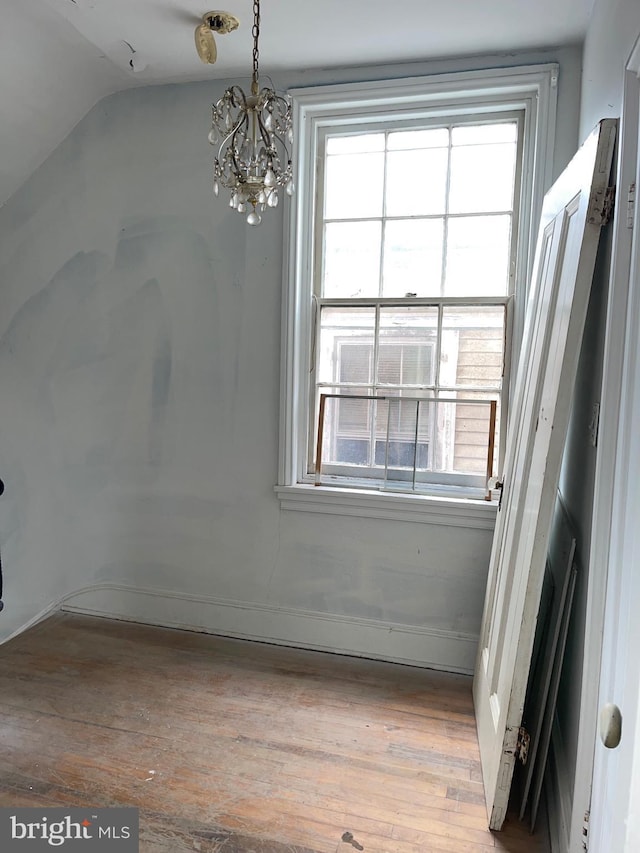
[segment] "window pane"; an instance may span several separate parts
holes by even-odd
[[[513,188],[516,151],[515,143],[484,145],[466,145],[451,148],[451,174],[449,207],[450,213],[462,213],[511,210],[513,203]]]
[[[370,383],[372,376],[373,347],[371,343],[353,343],[349,341],[342,344],[339,354],[337,380],[342,383]]]
[[[332,443],[334,448],[333,455],[335,463],[365,465],[369,464],[370,444],[370,429],[373,401],[360,399],[349,400],[345,399],[334,400],[335,416],[329,421],[330,429],[329,437],[331,441],[331,431],[336,431]],[[356,394],[364,393],[361,389],[354,389],[351,393]],[[338,393],[350,393],[348,389],[338,389]]]
[[[447,400],[421,404],[419,435],[427,432],[429,423],[431,431],[429,442],[429,468],[417,465],[416,481],[422,483],[429,483],[429,473],[436,472],[457,475],[477,475],[482,477],[486,474],[490,423],[490,404],[488,400],[479,404]]]
[[[378,153],[366,153],[331,155],[326,158],[325,219],[366,218],[382,215],[382,207],[384,172],[384,152]]]
[[[443,219],[419,219],[417,220],[395,220],[386,222],[384,238],[383,296],[393,297],[398,296],[403,297],[410,293],[420,296],[436,296],[440,294],[442,270],[443,232]]]
[[[490,405],[459,404],[455,406],[454,421],[454,443],[453,470],[482,474],[486,473],[487,467],[488,447],[490,424]]]
[[[370,422],[370,400],[358,398],[369,395],[368,389],[353,389],[337,388],[336,393],[355,396],[353,400],[343,399],[337,400],[335,406],[337,413],[337,428],[338,434],[343,435],[347,434],[361,436],[367,439]]]
[[[517,124],[515,121],[506,123],[459,126],[452,129],[452,144],[457,145],[515,142],[517,139]]]
[[[361,308],[336,308],[324,307],[321,312],[319,338],[319,347],[318,382],[337,385],[347,383],[371,383],[373,379],[373,363],[375,320],[375,310],[369,307]]]
[[[458,388],[462,387],[499,389],[501,384],[504,342],[504,322],[505,312],[503,306],[464,306],[454,307],[444,306],[443,312],[439,387]]]
[[[503,216],[469,217],[450,218],[448,226],[448,235],[445,286],[445,296],[472,296],[476,295],[499,296],[508,294],[509,246],[511,218],[508,214]]]
[[[445,203],[447,180],[447,165],[448,153],[446,148],[429,149],[389,152],[387,158],[386,216],[395,216],[442,214],[445,210]]]
[[[337,297],[344,298],[366,296],[378,297],[380,282],[380,259],[381,221],[375,222],[359,222],[329,223],[325,226],[323,295],[327,297]]]
[[[367,134],[337,136],[328,136],[326,140],[326,150],[327,154],[363,153],[370,152],[384,151],[385,143],[385,138],[384,133],[369,133]]]
[[[435,384],[435,354],[437,335],[438,311],[436,307],[420,306],[383,308],[380,312],[380,339],[378,355],[377,381],[379,385],[390,385],[419,389]]]
[[[424,401],[404,400],[400,395],[396,398],[378,403],[376,411],[376,418],[374,462],[378,466],[412,470],[415,463],[418,468],[425,468],[429,466],[429,456],[431,433],[429,417],[424,418],[431,406]],[[416,426],[420,424],[416,443]]]
[[[462,434],[466,431],[471,432],[475,430],[478,434],[483,436],[480,440],[483,444],[484,450],[489,451],[485,440],[489,433],[490,406],[469,405],[460,403],[457,408],[457,419],[456,427],[459,433],[455,452],[460,460],[465,452],[464,444],[471,444],[469,437]],[[465,391],[463,396],[467,400],[481,400],[488,401],[495,400],[497,404],[494,447],[493,472],[497,474],[498,468],[499,445],[500,439],[500,396],[498,392],[484,391]],[[483,453],[484,466],[482,472],[486,469],[488,452]],[[471,464],[459,461],[459,471],[463,464]],[[475,426],[471,421],[475,419]]]
[[[322,458],[323,466],[332,464],[366,466],[370,465],[371,443],[371,425],[373,421],[375,401],[363,399],[339,399],[328,397],[325,404]],[[358,395],[367,395],[369,390],[355,388],[347,389],[336,387],[328,390],[332,393]]]
[[[388,138],[387,146],[389,150],[405,150],[415,148],[422,148],[447,147],[449,142],[449,132],[448,128],[431,128],[429,129],[398,131],[389,133]]]
[[[331,445],[333,449],[330,455],[325,454],[324,460],[326,464],[334,464],[358,466],[367,466],[369,463],[370,445],[371,447],[370,439],[359,437],[347,436],[337,433],[335,436],[335,442]],[[331,433],[327,433],[327,443],[332,442]]]

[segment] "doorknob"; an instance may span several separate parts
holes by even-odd
[[[604,746],[610,749],[616,748],[619,744],[621,739],[622,715],[618,706],[612,703],[606,703],[602,709],[600,715],[600,735]]]

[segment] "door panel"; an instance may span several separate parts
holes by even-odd
[[[610,174],[617,121],[608,119],[601,122],[545,197],[512,409],[508,429],[502,504],[497,516],[474,682],[474,696],[489,826],[500,830],[505,816],[511,784],[544,573],[550,528],[599,236],[603,220],[602,212]]]

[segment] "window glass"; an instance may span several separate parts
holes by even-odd
[[[444,221],[441,217],[433,219],[400,219],[387,221],[384,230],[382,295],[386,297],[405,297],[409,293],[419,296],[436,296],[440,294],[442,277]]]
[[[492,403],[499,411],[505,362],[506,314],[510,289],[510,270],[514,251],[512,227],[518,147],[518,120],[418,126],[348,135],[326,132],[323,196],[318,200],[321,268],[316,333],[316,365],[312,375],[311,437],[322,431],[322,468],[334,478],[368,478],[406,491],[434,482],[476,482],[487,475]],[[314,446],[309,453],[310,468],[317,463]],[[324,420],[318,421],[322,396]]]
[[[387,216],[424,216],[444,213],[446,204],[448,148],[426,148],[389,152],[387,156],[386,190],[385,197],[386,207],[385,212]]]
[[[388,140],[387,147],[389,151],[400,150],[430,148],[446,148],[449,143],[449,132],[448,128],[431,128],[427,129],[394,131],[388,133]]]
[[[351,383],[372,382],[373,376],[373,353],[375,333],[376,310],[370,307],[352,307],[336,308],[326,307],[321,310],[320,328],[318,382],[325,385],[343,385]]]
[[[327,137],[326,144],[326,151],[327,155],[340,154],[358,154],[385,151],[385,133],[369,133],[354,135],[332,135]]]
[[[516,154],[516,147],[515,143],[452,146],[451,155],[451,168],[449,198],[449,212],[453,214],[498,211],[510,211],[513,203],[514,177]]]
[[[378,296],[380,283],[381,241],[382,221],[327,222],[324,232],[323,295],[327,297],[335,297],[350,298],[364,296]]]
[[[445,285],[444,292],[446,296],[494,296],[507,295],[509,290],[509,272],[511,217],[507,215],[453,217],[448,220]]]
[[[375,153],[351,153],[327,155],[326,163],[325,219],[363,218],[382,215],[385,157],[384,152]]]
[[[440,386],[444,388],[459,389],[471,389],[484,388],[495,391],[500,391],[503,370],[505,323],[505,309],[500,306],[471,306],[458,305],[442,307],[442,336],[440,352]]]
[[[379,347],[377,381],[379,385],[391,385],[408,388],[415,387],[419,389],[433,386],[435,382],[435,347],[437,342],[438,308],[431,306],[394,306],[380,308],[379,333]]]

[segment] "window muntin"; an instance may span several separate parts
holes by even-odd
[[[314,285],[317,302],[315,337],[317,348],[312,380],[307,471],[313,472],[319,396],[323,392],[412,398],[410,403],[332,400],[325,421],[323,469],[347,486],[352,479],[379,481],[383,449],[386,476],[388,467],[402,489],[409,453],[417,465],[419,486],[440,482],[477,487],[486,468],[487,418],[485,407],[435,401],[475,398],[501,401],[508,329],[506,316],[513,287],[518,160],[521,149],[521,116],[501,116],[473,123],[458,119],[439,126],[345,132],[332,130],[324,133],[322,187],[318,197],[319,260]],[[410,375],[411,359],[423,365],[422,373]],[[412,401],[416,398],[433,401],[422,406]],[[431,304],[414,304],[433,297]]]

